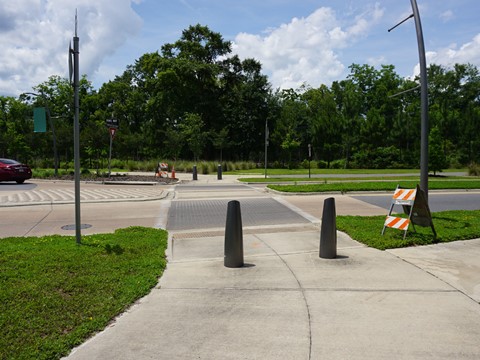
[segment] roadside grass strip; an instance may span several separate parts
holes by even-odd
[[[337,230],[345,232],[352,238],[370,247],[382,250],[395,248],[424,245],[480,238],[480,210],[464,211],[466,210],[452,210],[432,213],[432,219],[437,235],[436,240],[430,228],[426,227],[415,226],[415,231],[412,225],[408,229],[407,235],[404,240],[404,232],[397,229],[393,229],[387,228],[383,236],[381,234],[386,217],[381,215],[379,216],[337,216],[336,219]],[[394,216],[406,217],[404,214],[398,214]]]
[[[399,180],[397,181],[380,181],[344,182],[317,184],[287,185],[268,185],[267,187],[270,189],[282,192],[293,193],[311,193],[334,192],[339,192],[343,193],[359,191],[393,191],[398,183],[403,188],[415,188],[419,181],[411,181]],[[480,180],[474,179],[476,180],[429,180],[429,190],[441,190],[446,189],[453,190],[480,189]]]
[[[68,354],[72,348],[79,345],[96,332],[104,329],[113,318],[124,311],[138,299],[144,296],[156,285],[166,266],[165,251],[167,244],[167,232],[163,230],[139,227],[132,227],[118,230],[113,233],[84,236],[81,245],[77,245],[74,236],[16,237],[0,239],[0,359],[57,359]]]

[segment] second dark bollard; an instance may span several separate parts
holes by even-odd
[[[336,221],[335,198],[327,198],[324,202],[321,227],[320,248],[319,254],[320,258],[332,259],[336,258],[337,254],[337,242],[336,225]]]
[[[225,233],[224,254],[224,267],[235,268],[244,266],[243,249],[243,235],[241,213],[240,205],[239,201],[233,200],[228,203],[226,223]]]
[[[217,168],[217,178],[218,180],[222,180],[222,166],[220,163]]]
[[[195,164],[193,167],[193,180],[197,180],[197,167]]]

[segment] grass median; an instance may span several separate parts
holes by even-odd
[[[359,191],[394,191],[397,185],[397,184],[404,188],[415,188],[419,182],[412,180],[384,181],[363,181],[355,182],[347,181],[317,184],[285,185],[268,185],[267,187],[273,190],[290,193],[310,193],[333,192],[339,192],[343,193]],[[432,190],[450,189],[451,190],[480,189],[480,180],[476,179],[470,180],[429,180],[429,189]]]
[[[407,234],[404,240],[404,231],[388,228],[385,231],[384,235],[381,234],[386,216],[336,216],[337,229],[346,233],[352,238],[371,247],[382,250],[394,248],[432,244],[442,242],[450,242],[460,240],[466,240],[480,238],[480,210],[464,211],[466,210],[453,210],[432,213],[432,219],[437,235],[435,239],[431,227],[409,226]]]
[[[0,314],[0,359],[57,359],[68,354],[70,350],[98,331],[102,330],[114,317],[122,312],[138,299],[148,293],[157,283],[166,265],[165,252],[167,245],[167,232],[163,230],[138,227],[117,230],[115,233],[86,236],[82,237],[82,245],[77,245],[74,237],[58,236],[8,238],[0,239],[0,301],[2,308]]]

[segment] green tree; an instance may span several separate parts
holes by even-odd
[[[345,162],[345,167],[348,168],[352,153],[356,151],[359,147],[359,136],[358,136],[362,122],[365,116],[365,109],[362,105],[362,93],[360,92],[361,88],[358,84],[351,80],[344,80],[342,81],[333,83],[332,88],[335,98],[339,115],[338,125],[341,129],[342,138]]]
[[[185,133],[174,127],[169,127],[166,132],[166,138],[164,142],[166,148],[166,152],[167,156],[172,156],[175,162],[179,157],[181,152],[184,145],[185,137]]]
[[[309,123],[311,135],[311,143],[315,149],[314,153],[321,159],[326,161],[329,168],[330,162],[335,159],[341,157],[342,141],[341,127],[339,125],[339,116],[333,92],[326,86],[326,85],[322,85],[317,89],[309,89],[301,96],[305,99],[307,106],[307,115],[309,119]]]
[[[248,159],[258,161],[263,157],[264,133],[265,121],[270,118],[270,104],[272,99],[270,87],[266,76],[261,74],[261,65],[257,60],[249,59],[241,61],[235,56],[226,60],[222,64],[222,71],[219,79],[222,94],[220,100],[222,107],[222,127],[228,127],[231,147],[235,149],[234,156],[240,159]],[[219,131],[222,129],[215,126],[214,131]]]
[[[205,146],[208,137],[208,133],[204,131],[204,122],[199,114],[191,113],[186,113],[182,123],[180,125],[180,129],[188,145],[194,156],[194,161],[197,162]]]
[[[40,141],[36,144],[34,140],[38,139],[33,132],[33,109],[19,100],[12,97],[0,97],[0,156],[13,158],[21,161],[28,162],[33,154],[36,145],[41,146],[42,142]]]
[[[286,135],[281,144],[281,148],[287,152],[289,157],[289,168],[293,168],[292,160],[292,156],[293,152],[299,148],[301,143],[296,139],[294,134],[290,130]]]
[[[431,129],[429,136],[429,161],[428,165],[429,171],[433,171],[435,176],[437,172],[441,172],[443,169],[448,167],[447,159],[444,153],[442,144],[443,140],[438,126],[436,126]]]
[[[228,137],[229,133],[229,129],[227,127],[223,127],[219,132],[216,132],[210,133],[212,143],[215,149],[219,150],[220,152],[220,164],[223,160],[223,151],[224,149],[229,147],[230,143]]]

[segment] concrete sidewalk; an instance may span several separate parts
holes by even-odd
[[[399,257],[393,252],[384,252],[366,247],[340,233],[338,240],[338,259],[329,260],[318,257],[319,237],[318,230],[297,232],[277,232],[244,235],[245,267],[234,269],[223,267],[223,237],[175,239],[167,268],[158,286],[106,329],[72,352],[68,359],[423,359],[478,359],[480,355],[480,299],[461,291],[442,279]],[[480,239],[467,243],[478,252],[471,257],[478,259]],[[409,251],[411,255],[421,256],[422,249]]]

